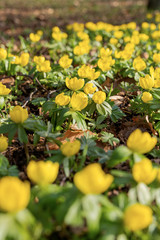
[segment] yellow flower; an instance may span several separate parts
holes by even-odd
[[[145,29],[149,28],[149,23],[145,22],[142,23],[142,28]]]
[[[0,208],[2,211],[11,212],[17,212],[21,210],[26,208],[29,202],[30,198],[30,186],[28,182],[23,182],[16,177],[8,176],[7,176],[0,179]]]
[[[136,45],[138,45],[140,41],[140,40],[139,36],[134,35],[134,36],[131,37],[131,43],[132,43]]]
[[[82,92],[81,92],[77,94],[75,93],[72,95],[70,103],[72,108],[76,111],[80,111],[85,108],[88,104],[88,98],[86,94]]]
[[[70,67],[70,65],[71,65],[73,60],[69,58],[69,56],[68,55],[64,55],[64,56],[60,58],[59,63],[61,67],[65,69]]]
[[[43,35],[43,31],[42,30],[38,30],[37,33],[37,35],[42,36]]]
[[[34,56],[33,61],[37,64],[41,65],[45,60],[45,57],[43,56]]]
[[[2,135],[0,137],[0,152],[1,152],[5,151],[8,147],[8,141],[7,137],[6,137]]]
[[[152,165],[151,161],[149,159],[145,158],[146,159],[143,159],[139,162],[135,163],[132,169],[132,173],[134,178],[136,182],[142,182],[146,184],[151,184],[149,183],[153,182],[157,175],[157,169],[153,168]]]
[[[101,104],[105,101],[106,97],[106,93],[102,91],[99,91],[95,92],[92,98],[95,103],[100,104]]]
[[[82,23],[75,22],[72,24],[68,25],[68,29],[72,29],[76,32],[83,31],[84,29],[84,24]]]
[[[7,56],[7,51],[5,49],[1,48],[0,49],[0,60],[5,60]]]
[[[131,133],[127,141],[127,144],[128,148],[135,152],[137,152],[143,154],[151,151],[155,146],[157,142],[157,139],[155,137],[151,137],[151,135],[147,132],[142,133],[140,129],[137,129]]]
[[[67,142],[62,145],[61,144],[60,150],[62,151],[63,155],[67,156],[68,157],[72,156],[78,153],[80,149],[80,145],[81,145],[79,140],[75,140],[74,142]]]
[[[151,76],[154,80],[154,86],[155,88],[159,88],[160,86],[160,68],[156,68],[155,71],[153,67],[150,67],[150,74]]]
[[[52,34],[52,38],[56,40],[57,41],[62,41],[62,40],[67,38],[69,36],[65,33],[61,32],[55,32],[55,30]]]
[[[39,162],[34,161],[30,161],[30,162],[27,167],[27,174],[30,180],[34,183],[40,185],[45,185],[53,183],[57,177],[59,169],[59,163],[57,162],[54,163],[50,161],[45,161],[47,162],[41,161],[37,161]]]
[[[103,71],[108,71],[112,68],[110,67],[113,66],[115,62],[115,60],[111,58],[113,57],[111,56],[110,56],[106,58],[100,58],[98,61],[98,67]]]
[[[151,93],[147,92],[143,92],[142,99],[143,102],[147,103],[151,101],[152,99],[153,101],[153,97]]]
[[[93,83],[89,82],[85,84],[84,88],[84,92],[87,94],[93,94],[96,90],[97,89],[94,85]]]
[[[152,89],[152,86],[153,88],[155,83],[154,79],[147,74],[144,78],[142,77],[141,76],[139,80],[140,86],[144,89],[150,89],[148,90]]]
[[[77,55],[81,55],[88,54],[90,50],[90,48],[91,48],[89,44],[89,40],[85,40],[81,42],[80,41],[79,45],[75,46],[73,50],[74,54]]]
[[[160,49],[160,43],[157,43],[156,46],[159,51]]]
[[[121,58],[127,60],[129,60],[132,56],[132,52],[134,51],[130,50],[126,49],[126,50],[121,51]]]
[[[70,101],[70,96],[64,95],[64,91],[63,93],[57,95],[55,99],[55,103],[61,106],[63,106],[67,105]]]
[[[11,120],[16,123],[23,123],[28,117],[28,113],[27,109],[24,109],[20,106],[15,106],[11,111],[10,109],[10,114],[9,112]]]
[[[88,40],[89,39],[89,35],[87,33],[80,31],[81,32],[77,32],[77,36],[82,40],[86,40],[87,39]]]
[[[153,30],[157,29],[156,28],[156,25],[153,23],[150,24],[150,29]]]
[[[156,63],[160,63],[160,53],[155,53],[153,56],[153,61]]]
[[[66,86],[70,89],[74,91],[76,91],[80,89],[84,86],[84,79],[79,79],[76,77],[70,79],[67,77],[65,81],[66,82]]]
[[[20,64],[20,57],[15,55],[12,55],[14,56],[10,56],[13,58],[11,62],[13,64]]]
[[[89,165],[79,172],[75,174],[74,179],[74,183],[76,186],[82,193],[87,194],[100,194],[106,191],[110,186],[113,181],[113,176],[109,174],[105,174],[105,173],[102,169],[100,164],[96,163],[94,163]]]
[[[134,30],[135,28],[136,30],[136,23],[135,22],[131,22],[127,24],[127,28],[130,29]]]
[[[125,227],[129,229],[131,231],[136,231],[141,230],[147,227],[151,224],[153,220],[152,215],[152,211],[150,207],[137,203],[134,204],[126,208],[126,210],[124,214],[124,223]]]
[[[99,57],[101,58],[105,58],[109,57],[112,53],[112,50],[108,49],[110,48],[104,49],[106,48],[101,48],[100,51]]]
[[[95,38],[96,41],[101,42],[103,39],[101,35],[97,35]]]
[[[149,20],[150,19],[153,17],[153,14],[149,13],[148,12],[146,16]]]
[[[144,70],[146,68],[146,64],[141,57],[138,57],[134,59],[133,62],[133,67],[136,69],[134,70],[140,71]]]
[[[99,71],[95,72],[95,69],[90,67],[90,66],[83,65],[82,67],[78,69],[78,75],[83,78],[87,78],[91,80],[95,80],[96,79],[100,76],[100,72]]]
[[[27,65],[29,61],[29,54],[27,53],[22,53],[20,57],[20,65],[23,66],[23,67]]]
[[[109,42],[114,45],[116,45],[118,43],[118,39],[114,38],[111,38]]]
[[[123,32],[121,31],[115,31],[114,34],[115,38],[119,38],[118,39],[122,38],[123,34]]]
[[[139,35],[140,39],[140,40],[145,41],[147,41],[149,38],[149,36],[145,34],[141,34]]]
[[[36,69],[40,72],[50,72],[51,70],[50,61],[49,60],[45,60],[45,61],[41,63],[39,61],[39,64],[37,64]]]
[[[60,32],[60,28],[56,26],[52,28],[52,31],[58,33]]]
[[[38,34],[30,33],[29,37],[32,42],[38,42],[40,40],[41,36]]]
[[[126,36],[125,38],[124,36],[124,42],[130,42],[131,38],[130,36]]]
[[[92,31],[93,31],[97,30],[97,27],[95,23],[91,22],[88,22],[85,24],[86,28],[87,28]]]
[[[3,95],[8,95],[9,94],[11,90],[9,89],[4,85],[0,82],[0,96]]]

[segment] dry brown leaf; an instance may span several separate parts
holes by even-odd
[[[76,138],[80,138],[79,139],[83,136],[84,136],[85,133],[89,133],[89,135],[95,135],[94,133],[88,130],[84,131],[80,130],[72,131],[73,130],[68,130],[64,133],[63,137],[60,137],[56,139],[60,141],[63,143],[67,142],[66,138],[67,139],[69,139],[72,143]],[[49,149],[51,150],[55,150],[59,148],[57,144],[49,142],[48,145]]]

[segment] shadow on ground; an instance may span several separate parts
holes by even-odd
[[[1,37],[11,36],[15,37],[20,34],[24,35],[28,35],[29,32],[37,30],[37,29],[50,28],[56,25],[62,27],[70,23],[76,22],[81,22],[94,21],[92,22],[102,21],[114,24],[119,24],[128,22],[133,21],[140,22],[144,20],[146,13],[146,8],[147,0],[102,0],[98,1],[94,0],[40,0],[4,0],[0,5],[0,21]]]

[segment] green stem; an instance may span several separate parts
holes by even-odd
[[[69,129],[71,124],[72,116],[70,115],[68,120],[67,129],[68,131]]]

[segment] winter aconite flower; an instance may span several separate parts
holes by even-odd
[[[148,90],[152,89],[153,86],[154,88],[155,81],[154,83],[154,79],[147,74],[144,78],[142,77],[141,76],[139,80],[140,86],[144,89],[150,89]]]
[[[148,227],[152,222],[153,220],[152,215],[152,211],[150,207],[137,203],[134,204],[126,208],[126,210],[124,214],[124,223],[125,227],[131,231],[136,231],[141,230]]]
[[[97,89],[92,82],[89,82],[85,84],[84,88],[84,92],[87,94],[93,94],[96,90]]]
[[[18,124],[19,123],[23,123],[28,117],[28,113],[27,109],[24,109],[20,106],[16,106],[11,110],[10,111],[10,117],[12,121]]]
[[[80,111],[85,108],[88,104],[88,98],[86,94],[82,92],[81,92],[77,94],[75,93],[72,95],[70,103],[72,108],[76,111]]]
[[[111,58],[113,57],[111,56],[110,56],[106,58],[100,58],[98,61],[98,67],[103,71],[109,71],[114,64],[115,64],[115,60]]]
[[[5,60],[7,56],[7,52],[4,48],[0,48],[0,60]]]
[[[64,95],[64,91],[63,93],[57,95],[55,99],[55,103],[61,106],[63,106],[67,105],[70,101],[70,96],[66,95]]]
[[[144,92],[142,95],[142,101],[146,103],[147,103],[153,100],[153,98],[152,94],[148,92]]]
[[[69,58],[69,56],[68,55],[64,55],[64,56],[60,58],[59,63],[60,66],[65,69],[69,68],[71,65],[73,60]]]
[[[144,70],[146,68],[146,64],[141,57],[138,57],[134,59],[133,62],[133,67],[136,69],[134,70],[140,71]]]
[[[92,98],[95,103],[100,104],[101,104],[105,101],[106,97],[106,93],[102,91],[99,91],[95,92]]]
[[[131,133],[127,141],[127,145],[129,149],[130,149],[134,152],[140,153],[143,154],[151,151],[155,146],[157,142],[157,139],[155,137],[151,137],[151,135],[147,132],[142,133],[140,129],[137,129]]]
[[[3,95],[8,95],[9,94],[11,90],[4,85],[0,82],[0,96],[2,95],[5,96]]]
[[[70,89],[74,91],[80,90],[84,85],[84,79],[79,79],[76,77],[72,78],[68,78],[68,76],[65,81],[66,82],[66,86]]]
[[[46,61],[40,62],[38,63],[36,67],[36,69],[40,72],[50,72],[51,70],[50,61],[48,60],[44,60]]]
[[[149,159],[145,158],[146,159],[142,159],[140,162],[136,162],[133,167],[132,169],[132,173],[134,178],[136,182],[142,182],[146,184],[151,184],[149,183],[153,182],[157,175],[157,169],[153,168],[152,165],[151,161]]]
[[[21,210],[26,208],[29,202],[30,198],[30,184],[27,182],[23,182],[16,177],[8,176],[7,176],[0,179],[0,208],[2,211],[11,212],[17,212]]]
[[[38,34],[30,33],[29,37],[32,42],[38,42],[40,40],[41,36]]]
[[[105,174],[105,173],[102,169],[100,164],[96,163],[94,163],[89,165],[79,172],[75,174],[74,179],[74,183],[76,186],[82,193],[87,194],[100,194],[106,191],[110,186],[113,181],[113,176],[109,174]]]
[[[98,70],[96,73],[95,69],[90,67],[91,66],[83,65],[82,67],[78,69],[78,75],[83,78],[87,78],[91,80],[95,80],[96,79],[100,76],[100,72]]]
[[[29,61],[29,54],[27,53],[22,53],[20,57],[20,65],[23,66],[23,67],[27,65]]]
[[[5,151],[8,147],[8,141],[7,137],[6,137],[2,135],[0,137],[0,152],[1,152]]]
[[[30,161],[30,162],[27,167],[27,174],[30,180],[34,183],[40,185],[45,185],[53,183],[57,177],[59,169],[59,163],[56,162],[54,163],[50,161],[45,161],[47,162],[41,161],[37,161],[39,162],[34,161]]]
[[[156,63],[160,63],[160,53],[155,53],[153,56],[153,61]]]
[[[74,142],[67,142],[62,145],[61,144],[60,150],[62,151],[63,155],[67,156],[68,157],[72,156],[78,153],[80,149],[80,145],[81,145],[79,140],[75,140]]]

